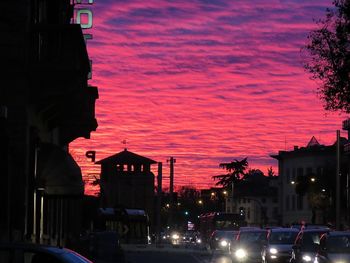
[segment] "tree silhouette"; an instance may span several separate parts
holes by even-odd
[[[269,169],[268,167],[268,177],[272,177],[276,176],[275,171],[274,173],[273,169],[271,165]]]
[[[350,113],[350,0],[336,0],[332,2],[336,8],[331,9],[327,9],[326,18],[322,19],[317,22],[319,29],[312,31],[308,36],[309,42],[303,50],[307,51],[307,61],[303,67],[312,74],[312,78],[321,81],[321,85],[319,89],[321,99],[325,102],[324,106],[326,110],[338,111],[338,110]]]
[[[248,166],[248,163],[247,158],[242,159],[241,161],[235,160],[229,163],[221,163],[219,166],[224,169],[229,173],[226,174],[213,176],[213,179],[218,181],[215,185],[220,185],[225,188],[232,185],[237,183],[243,179],[245,178],[246,174],[245,172]]]

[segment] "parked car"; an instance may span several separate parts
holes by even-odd
[[[350,232],[337,231],[333,232],[327,233],[321,236],[320,243],[314,262],[315,263],[333,263],[342,262],[346,263],[350,262]]]
[[[214,250],[219,249],[217,250],[229,251],[233,242],[236,238],[238,234],[238,231],[219,230],[215,230],[210,237],[209,242],[210,249]]]
[[[330,232],[329,228],[320,229],[322,228],[309,229],[305,228],[305,229],[299,232],[294,244],[292,248],[292,252],[291,256],[290,263],[304,263],[311,262],[313,261],[317,251],[320,243],[320,239],[323,234]]]
[[[47,246],[34,244],[16,243],[0,243],[0,262],[3,263],[61,263],[91,263],[93,262],[74,251],[68,249],[51,246]]]
[[[231,251],[232,261],[235,262],[261,262],[261,253],[263,245],[266,244],[268,230],[264,229],[248,229],[239,231],[234,247]]]
[[[269,230],[267,238],[267,243],[263,247],[261,254],[262,259],[262,263],[280,262],[289,262],[291,257],[292,247],[297,236],[299,232],[296,228],[273,228]]]

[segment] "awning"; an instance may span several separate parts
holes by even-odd
[[[42,189],[46,195],[72,196],[83,195],[84,193],[84,184],[82,178],[81,169],[70,154],[54,144],[44,143],[46,144],[41,144],[38,150],[38,165],[37,174],[36,187]]]

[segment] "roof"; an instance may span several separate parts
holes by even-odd
[[[156,164],[157,162],[153,160],[134,153],[129,151],[127,149],[123,149],[125,150],[96,162],[96,164],[112,163],[121,164]]]
[[[320,145],[316,138],[314,137],[316,136],[312,136],[311,140],[309,142],[306,147],[308,148],[311,147],[316,146],[320,146]]]
[[[335,143],[331,145],[325,145],[319,144],[319,143],[315,137],[313,136],[309,142],[306,147],[299,147],[295,146],[294,150],[290,151],[281,151],[277,154],[270,155],[271,157],[276,159],[279,160],[290,157],[297,157],[310,155],[321,154],[334,154],[332,153],[336,151],[336,142],[337,144],[336,140]],[[340,141],[341,149],[343,149],[343,146],[349,141],[345,138],[340,136]]]

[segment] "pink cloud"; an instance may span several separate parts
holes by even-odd
[[[307,34],[315,25],[313,20],[324,16],[324,9],[331,6],[331,1],[261,1],[192,1],[177,2],[145,1],[97,1],[94,6],[94,39],[88,43],[89,54],[93,61],[93,79],[91,83],[99,87],[100,98],[95,105],[99,126],[90,140],[77,139],[71,146],[85,174],[99,172],[99,167],[87,162],[83,152],[93,149],[97,151],[97,160],[122,150],[125,146],[121,143],[125,138],[129,150],[164,163],[164,174],[169,173],[166,161],[171,155],[178,159],[175,168],[177,185],[192,184],[202,188],[213,185],[212,176],[223,172],[218,166],[220,162],[247,157],[251,167],[261,169],[265,172],[272,165],[277,171],[276,162],[268,155],[286,149],[291,149],[293,145],[305,145],[314,134],[321,143],[330,144],[335,140],[335,130],[341,128],[341,122],[346,116],[325,112],[316,94],[317,85],[303,70],[300,49],[305,44]]]

